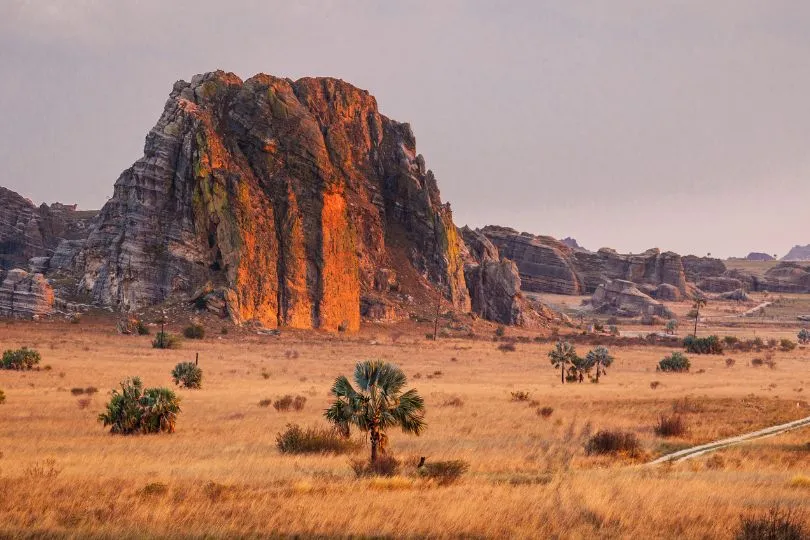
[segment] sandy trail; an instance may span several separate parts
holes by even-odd
[[[662,456],[653,461],[648,463],[648,465],[654,465],[669,462],[677,463],[728,447],[738,445],[747,442],[781,434],[787,432],[806,427],[810,427],[810,417],[801,419],[741,435],[724,439],[678,451],[673,453]]]

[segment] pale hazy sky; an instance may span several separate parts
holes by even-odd
[[[106,200],[118,175],[142,154],[144,136],[157,120],[174,81],[220,68],[246,78],[260,71],[290,78],[334,75],[375,94],[384,115],[413,124],[418,149],[437,176],[444,200],[451,201],[457,224],[500,224],[535,233],[575,237],[589,249],[607,246],[634,253],[653,246],[685,253],[741,256],[754,249],[782,255],[795,243],[810,243],[810,2],[803,0],[687,0],[425,1],[111,0],[0,0],[0,183],[36,201],[77,202],[83,208],[99,208]]]

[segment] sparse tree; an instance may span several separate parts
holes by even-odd
[[[424,419],[424,400],[414,388],[403,392],[407,379],[400,367],[378,360],[357,363],[354,372],[354,380],[358,387],[357,391],[345,376],[337,377],[330,392],[337,398],[324,413],[327,420],[338,428],[344,436],[349,436],[352,425],[369,434],[371,446],[371,462],[376,463],[380,451],[385,451],[386,429],[399,426],[405,433],[421,434],[426,426]]]
[[[666,327],[666,331],[667,333],[672,335],[676,334],[679,326],[679,323],[677,319],[670,319],[667,323]]]
[[[561,382],[565,384],[565,371],[567,366],[573,365],[577,358],[576,351],[574,345],[568,342],[558,341],[548,355],[553,366],[560,369],[561,373]]]
[[[695,298],[693,305],[695,323],[694,324],[694,335],[697,336],[697,327],[699,319],[700,313],[700,309],[706,306],[707,302],[706,297],[699,296]]]
[[[590,364],[596,368],[596,373],[595,382],[599,382],[601,372],[612,364],[614,357],[610,355],[609,349],[603,346],[599,346],[587,353],[586,358]]]

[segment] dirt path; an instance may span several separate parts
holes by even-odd
[[[669,462],[677,463],[728,447],[738,445],[750,441],[773,436],[790,431],[806,427],[810,427],[810,416],[802,419],[774,426],[757,431],[689,448],[662,456],[647,465],[654,465]]]

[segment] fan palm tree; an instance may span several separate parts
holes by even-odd
[[[399,427],[406,433],[420,435],[426,426],[424,419],[424,399],[413,389],[402,392],[407,380],[400,367],[378,360],[357,362],[354,372],[354,380],[358,388],[357,391],[345,376],[337,377],[330,392],[337,398],[324,413],[326,419],[348,437],[352,425],[369,434],[371,446],[371,463],[376,462],[379,450],[383,450],[387,438],[385,433],[388,428]]]
[[[548,354],[552,364],[555,368],[559,368],[561,372],[561,382],[565,384],[565,374],[566,366],[573,364],[577,357],[574,345],[568,342],[558,341],[553,349]]]
[[[696,297],[693,304],[693,309],[695,314],[694,337],[697,333],[697,327],[699,318],[699,314],[701,307],[705,307],[708,301],[703,297]]]
[[[588,363],[596,367],[596,376],[595,381],[599,383],[600,372],[605,368],[610,366],[615,358],[610,355],[608,347],[599,346],[588,352],[586,356]]]

